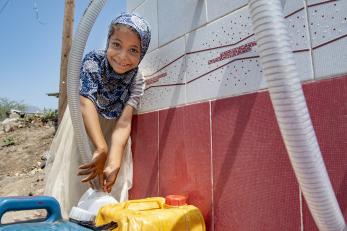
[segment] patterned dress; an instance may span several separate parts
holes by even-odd
[[[107,144],[110,146],[111,136],[114,127],[126,104],[138,109],[139,100],[144,90],[144,79],[138,68],[133,69],[123,74],[117,74],[108,63],[105,51],[92,51],[86,55],[82,62],[80,74],[80,95],[86,97],[92,101],[96,107],[99,117],[100,125]],[[81,163],[80,157],[68,106],[51,145],[46,165],[46,173],[44,194],[55,197],[59,201],[61,208],[63,217],[67,218],[72,207],[76,206],[83,193],[88,189],[88,184],[84,184],[80,183],[81,177],[77,177],[78,167]],[[120,169],[118,173],[116,181],[112,188],[111,194],[117,201],[121,202],[128,199],[128,191],[132,185],[132,167],[131,141],[130,137],[124,151]],[[146,53],[149,45],[151,35],[149,25],[144,19],[137,15],[124,13],[112,21],[108,35],[108,40],[110,39],[112,27],[118,24],[124,24],[131,27],[139,34],[141,42],[141,51],[140,62]],[[94,148],[90,142],[92,152]]]

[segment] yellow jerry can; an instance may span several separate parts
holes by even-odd
[[[176,195],[170,195],[165,198],[161,197],[154,197],[136,200],[131,200],[117,204],[109,204],[104,206],[100,209],[96,218],[96,225],[98,226],[106,224],[113,221],[118,223],[118,228],[113,229],[117,231],[205,231],[206,229],[203,216],[198,208],[192,205],[186,205],[186,196]]]

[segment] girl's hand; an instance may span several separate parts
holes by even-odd
[[[83,120],[88,136],[96,149],[93,154],[93,157],[90,163],[85,164],[80,166],[78,175],[87,175],[81,182],[86,182],[91,180],[97,176],[99,177],[99,185],[102,186],[103,180],[103,169],[107,158],[108,152],[108,147],[106,142],[101,128],[97,111],[95,106],[93,102],[89,99],[83,96],[80,96],[81,109]],[[92,189],[94,187],[91,185]]]
[[[107,162],[104,172],[104,177],[103,188],[105,192],[111,192],[113,186],[115,182],[121,165],[123,154],[125,148],[130,134],[131,128],[131,124],[133,111],[133,107],[127,104],[124,108],[122,113],[120,117],[117,121],[112,133],[111,140],[111,144]]]
[[[104,181],[104,177],[103,172],[106,160],[107,160],[107,153],[106,149],[98,149],[94,151],[93,156],[93,157],[90,163],[84,164],[79,167],[80,171],[79,170],[78,175],[84,175],[82,176],[87,176],[80,181],[82,182],[86,182],[90,181],[96,177],[97,175],[99,178],[99,182],[101,186]]]
[[[103,186],[103,191],[106,192],[110,193],[115,182],[120,168],[118,167],[114,168],[116,167],[107,166],[103,172],[104,176],[103,175],[104,179]]]

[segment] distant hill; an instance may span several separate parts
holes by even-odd
[[[43,112],[43,110],[38,107],[29,105],[26,105],[25,112],[30,113]]]
[[[14,109],[15,110],[21,111],[27,113],[43,113],[48,110],[42,109],[36,106],[28,105],[24,104],[23,102],[19,102],[6,98],[0,97],[0,121],[4,120],[7,116],[6,117],[7,112],[9,112]]]

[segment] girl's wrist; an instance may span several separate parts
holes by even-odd
[[[113,157],[111,156],[113,155],[109,155],[108,158],[107,162],[107,166],[112,168],[113,169],[119,168],[121,164],[120,161]]]
[[[108,149],[107,145],[106,145],[100,144],[102,145],[97,145],[95,151],[101,153],[106,153],[107,154],[108,153]]]

